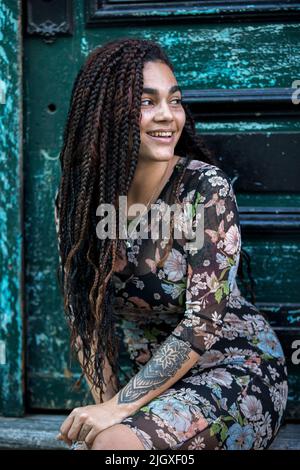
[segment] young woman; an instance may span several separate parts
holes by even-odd
[[[124,38],[94,49],[77,75],[73,90],[60,158],[62,177],[55,202],[60,261],[60,277],[65,309],[71,330],[71,345],[76,351],[97,404],[74,409],[61,426],[59,438],[67,442],[82,441],[90,449],[268,449],[281,424],[287,401],[287,373],[283,351],[276,335],[261,312],[241,295],[236,282],[236,276],[242,257],[239,212],[230,178],[218,167],[196,131],[191,114],[182,97],[171,63],[159,45],[149,40]],[[133,205],[138,203],[145,207],[143,223],[150,237],[120,237],[122,223],[117,223],[116,237],[100,238],[97,229],[99,220],[97,209],[102,203],[114,207],[117,217],[132,229]],[[174,204],[188,208],[182,220],[171,213],[170,236],[151,237],[153,228],[150,209],[155,202],[163,214]],[[194,229],[202,227],[203,241],[191,250],[187,231],[180,237],[174,235],[176,229],[189,221]],[[122,371],[118,359],[121,346],[131,359],[132,371]],[[122,218],[120,196],[127,197],[127,221]]]

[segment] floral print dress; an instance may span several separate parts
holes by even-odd
[[[180,203],[190,202],[190,210],[187,214],[195,228],[202,219],[204,234],[202,248],[186,250],[186,236],[173,239],[171,250],[162,267],[156,266],[164,252],[166,241],[163,237],[156,239],[136,238],[131,240],[131,247],[124,244],[123,251],[119,253],[113,279],[115,299],[116,333],[120,346],[120,357],[128,357],[131,368],[126,367],[119,361],[122,387],[147,363],[152,354],[170,334],[189,344],[200,356],[199,361],[179,380],[163,393],[153,399],[135,413],[122,421],[134,431],[141,441],[145,449],[184,449],[189,450],[218,449],[239,450],[268,448],[278,431],[284,415],[287,401],[287,372],[284,354],[277,336],[267,321],[257,308],[242,296],[236,282],[236,277],[241,247],[241,236],[238,207],[230,178],[217,166],[196,160],[186,161],[186,157],[181,157],[156,202],[162,212],[171,202],[172,189],[181,165],[186,166],[180,189]],[[196,210],[199,204],[204,208],[202,213]]]

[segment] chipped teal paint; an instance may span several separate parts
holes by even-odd
[[[234,132],[238,133],[247,132],[265,132],[266,137],[270,137],[271,132],[300,131],[300,120],[293,120],[289,121],[285,120],[281,121],[266,121],[264,118],[260,121],[243,121],[233,122],[229,121],[225,122],[220,122],[216,121],[212,122],[200,122],[200,121],[196,123],[196,129],[200,132],[214,133],[219,132],[227,132],[229,133]]]
[[[165,11],[161,11],[153,9],[146,11],[133,11],[131,16],[138,17],[148,16],[150,17],[154,16],[165,17],[180,16],[184,15],[193,17],[196,16],[202,16],[212,14],[219,14],[221,10],[217,8],[213,9],[202,9],[198,8],[192,9],[193,8],[187,9],[181,9],[175,8],[177,9]]]
[[[298,309],[296,310],[289,310],[289,315],[287,316],[287,320],[290,325],[296,324],[298,326],[300,322],[300,310]],[[299,316],[295,316],[295,314],[298,314],[299,312]]]
[[[131,15],[136,18],[143,17],[162,17],[160,18],[169,17],[185,16],[196,17],[203,17],[208,16],[207,20],[209,21],[209,16],[216,15],[221,15],[227,12],[246,14],[257,9],[257,5],[247,5],[237,8],[238,7],[228,5],[228,7],[222,8],[213,8],[205,7],[201,6],[193,8],[169,8],[168,10],[164,11],[152,9],[146,10],[141,11],[136,9],[131,11]],[[296,8],[299,12],[300,8],[296,6]]]
[[[196,89],[205,89],[210,88],[227,89],[277,87],[291,87],[294,78],[300,77],[299,23],[247,24],[214,24],[208,24],[181,26],[172,29],[160,26],[143,31],[142,36],[159,42],[166,50],[175,65],[176,77],[183,88]],[[136,35],[133,29],[132,36]]]
[[[284,193],[275,194],[269,193],[263,196],[260,194],[239,193],[237,196],[239,206],[250,206],[252,205],[258,207],[300,207],[300,194],[282,194]]]
[[[9,332],[9,328],[11,324],[11,310],[10,287],[10,279],[8,273],[2,273],[2,277],[0,283],[1,310],[1,328],[3,336],[7,336]],[[4,249],[0,251],[2,251],[2,255],[7,254],[7,248],[3,243]],[[5,253],[4,252],[5,249]]]
[[[88,43],[86,37],[82,37],[81,39],[81,43],[80,47],[81,49],[81,53],[85,56],[87,56],[89,52],[88,47]]]
[[[5,37],[6,42],[0,46],[0,79],[5,85],[5,100],[0,106],[0,247],[1,260],[0,273],[0,340],[5,342],[6,354],[6,363],[0,366],[0,414],[15,416],[22,415],[24,411],[23,396],[23,368],[22,359],[23,355],[22,344],[23,327],[22,318],[22,293],[21,289],[22,249],[23,243],[21,221],[21,191],[22,135],[22,124],[21,116],[22,108],[21,95],[22,79],[21,60],[22,54],[20,24],[20,1],[12,2],[5,0],[0,3],[0,39]]]

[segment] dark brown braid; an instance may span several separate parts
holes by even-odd
[[[60,155],[61,179],[58,192],[57,205],[60,264],[58,268],[58,280],[64,299],[64,307],[71,331],[71,351],[75,351],[79,340],[83,357],[83,372],[99,390],[101,403],[105,385],[103,375],[105,355],[117,380],[117,388],[120,388],[118,368],[118,343],[115,333],[115,314],[113,308],[114,289],[111,277],[114,271],[116,257],[121,244],[118,229],[115,239],[100,239],[96,232],[97,221],[96,210],[99,205],[105,203],[113,204],[116,210],[117,221],[119,216],[118,196],[127,196],[137,165],[140,146],[140,119],[144,64],[149,61],[160,61],[168,65],[174,73],[173,67],[162,48],[156,42],[135,38],[123,38],[98,47],[92,51],[78,73],[73,86]],[[216,164],[216,160],[206,146],[202,137],[197,134],[193,117],[187,105],[183,103],[187,120],[175,149],[175,154]],[[185,170],[185,165],[174,187],[173,197],[177,200],[180,186]],[[167,249],[172,245],[170,240]]]

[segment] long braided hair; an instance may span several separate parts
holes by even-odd
[[[117,362],[118,356],[118,344],[114,329],[113,292],[112,279],[116,258],[121,245],[117,232],[115,239],[100,239],[96,233],[96,208],[104,202],[115,206],[117,221],[119,217],[118,196],[127,196],[137,164],[140,144],[140,113],[143,84],[143,66],[148,61],[162,61],[174,71],[172,64],[160,46],[153,41],[134,38],[123,38],[95,48],[90,54],[76,76],[70,99],[70,105],[63,136],[63,145],[60,153],[61,177],[56,202],[59,225],[58,235],[60,263],[57,270],[58,280],[64,301],[64,308],[71,331],[71,351],[77,351],[79,337],[83,356],[82,369],[92,384],[99,389],[101,403],[105,385],[103,374],[105,356],[116,378],[117,388],[120,387]],[[186,164],[182,166],[173,191],[173,200],[178,202],[180,185],[189,159],[199,159],[209,163],[218,164],[204,143],[203,138],[196,132],[194,120],[187,105],[182,102],[186,115],[186,122],[179,140],[175,148],[175,154],[187,156]],[[164,263],[172,243],[171,237],[159,265]]]

